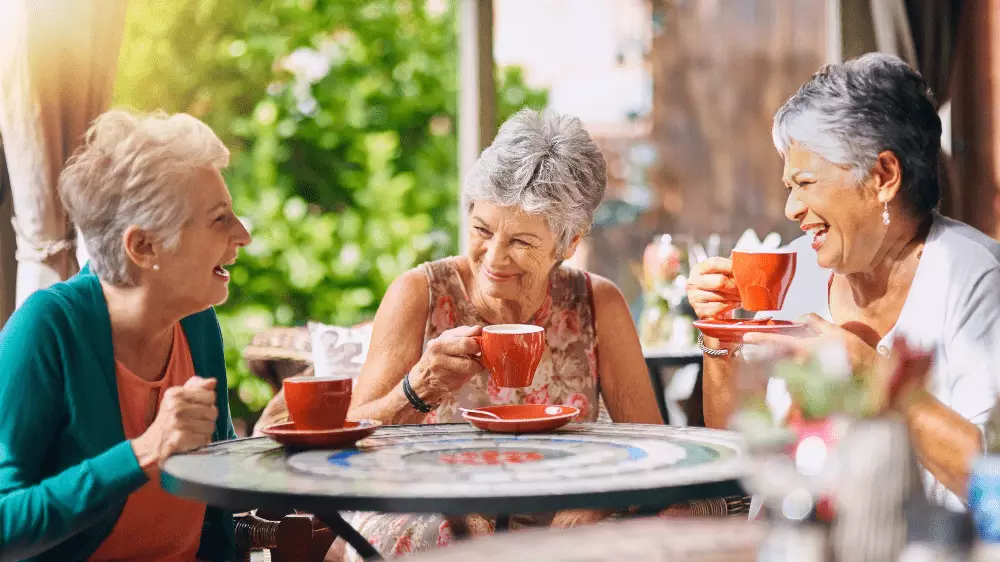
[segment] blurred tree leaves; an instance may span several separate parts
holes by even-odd
[[[209,124],[232,150],[231,167],[225,172],[238,214],[249,223],[254,240],[232,268],[231,299],[218,310],[224,333],[234,416],[252,419],[270,396],[270,388],[251,377],[239,354],[254,333],[275,325],[298,325],[312,319],[346,326],[371,317],[391,280],[421,262],[453,254],[457,249],[457,48],[455,3],[444,0],[177,0],[171,2],[131,1],[115,94],[116,105],[147,111],[189,112]],[[527,87],[519,68],[498,69],[498,117],[501,121],[522,107],[544,107],[547,93]]]

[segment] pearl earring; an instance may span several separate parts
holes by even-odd
[[[890,217],[888,208],[888,204],[886,201],[884,204],[884,210],[882,214],[882,221],[884,225],[889,225],[891,221],[890,222]]]
[[[160,268],[158,264],[154,264],[153,266],[153,270],[158,271],[160,270]]]

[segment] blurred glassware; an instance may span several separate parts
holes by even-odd
[[[907,543],[900,554],[898,562],[963,562],[976,559],[972,553],[975,535],[969,513],[952,512],[944,507],[930,504],[922,493],[908,501],[905,509],[907,521],[906,535]],[[986,558],[980,562],[988,562]]]
[[[968,502],[969,508],[973,515],[976,531],[981,542],[986,544],[1000,545],[1000,455],[988,454],[982,456],[974,462],[969,484],[969,493]]]
[[[718,257],[721,251],[722,239],[721,235],[717,233],[713,233],[708,238],[706,246],[706,251],[707,257]]]
[[[825,562],[828,558],[827,534],[825,529],[818,525],[792,525],[778,522],[769,526],[765,537],[758,549],[757,556],[757,562]]]
[[[832,494],[836,501],[836,516],[831,533],[831,546],[836,559],[860,562],[896,561],[906,544],[907,524],[903,509],[907,501],[922,494],[921,477],[905,422],[895,414],[854,421],[839,443],[839,465]]]
[[[642,263],[646,282],[655,287],[673,281],[681,272],[681,261],[682,253],[680,248],[673,243],[673,237],[669,234],[661,234],[654,237],[653,241],[644,250]]]
[[[689,244],[688,263],[689,270],[694,268],[694,266],[710,257],[709,251],[705,249],[706,248],[697,242]]]
[[[992,409],[984,428],[984,454],[974,462],[968,490],[968,504],[973,517],[979,540],[976,549],[978,559],[1000,561],[1000,400]]]
[[[739,244],[759,249],[780,245],[780,236],[772,232],[760,241],[752,229],[744,232],[736,244],[732,236],[713,233],[701,242],[689,234],[659,234],[645,247],[641,262],[631,264],[632,269],[642,288],[643,304],[638,323],[641,343],[646,347],[680,350],[689,350],[695,347],[697,332],[692,326],[695,316],[686,299],[686,283],[693,267],[711,257],[728,256],[730,250]]]

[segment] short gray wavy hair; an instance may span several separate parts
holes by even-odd
[[[207,125],[192,116],[184,114],[167,115],[162,113],[140,115],[113,109],[98,117],[86,133],[83,144],[70,159],[60,176],[58,186],[61,199],[75,225],[81,232],[90,255],[92,271],[109,283],[118,286],[134,285],[122,238],[125,231],[132,225],[138,226],[158,239],[169,249],[176,248],[180,241],[181,230],[191,217],[184,188],[194,172],[203,169],[220,169],[228,165],[229,151]]]
[[[892,151],[900,161],[902,172],[901,196],[911,211],[920,216],[931,212],[941,200],[938,173],[940,142],[942,128],[933,97],[922,77],[898,57],[881,53],[870,53],[844,63],[824,66],[781,107],[774,117],[772,132],[774,144],[784,157],[793,141],[818,154],[830,162],[851,167],[858,183],[865,179],[875,164],[878,154],[886,149]]]
[[[557,253],[564,253],[574,237],[585,235],[591,228],[595,211],[603,198],[607,181],[606,164],[601,150],[577,118],[548,111],[541,113],[524,108],[506,121],[500,128],[491,146],[484,150],[474,166],[463,192],[470,209],[474,201],[486,201],[499,206],[520,206],[526,213],[542,215],[557,237]]]

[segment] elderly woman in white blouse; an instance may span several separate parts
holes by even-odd
[[[781,107],[774,118],[773,139],[784,160],[783,182],[788,192],[785,214],[807,234],[791,244],[800,250],[800,263],[814,259],[825,275],[797,275],[779,318],[802,318],[818,337],[840,339],[854,367],[879,367],[891,360],[892,339],[903,336],[912,344],[937,350],[928,390],[889,406],[904,415],[919,460],[926,470],[926,490],[934,501],[961,510],[969,472],[969,460],[983,450],[982,427],[997,397],[997,367],[1000,356],[1000,245],[968,225],[941,216],[935,209],[941,196],[938,175],[941,123],[922,77],[898,58],[882,54],[870,54],[848,62],[824,67]],[[735,366],[740,346],[703,338],[705,419],[709,426],[724,427],[733,407]],[[692,273],[687,294],[699,317],[721,317],[740,305],[729,260],[718,258],[701,263]],[[748,334],[743,343],[776,345],[801,351],[813,345],[815,338]],[[777,389],[771,384],[769,402]]]

